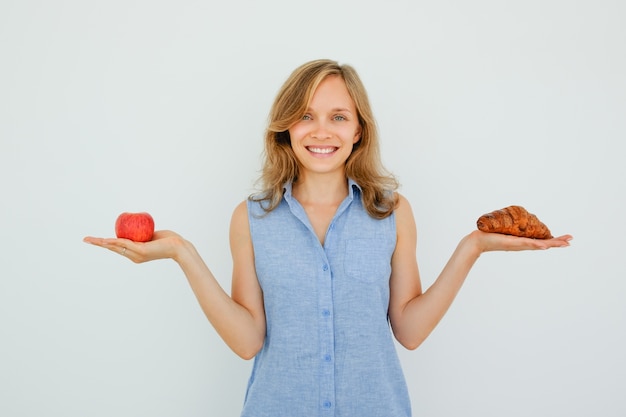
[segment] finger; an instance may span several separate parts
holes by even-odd
[[[519,237],[510,236],[508,247],[506,250],[516,251],[529,250],[546,250],[552,248],[569,246],[569,241],[558,238],[554,238],[546,240],[542,239],[535,239],[531,238]]]
[[[176,233],[170,230],[155,230],[152,240],[157,240],[177,235]]]
[[[83,238],[83,242],[95,245],[101,246],[102,244],[103,238],[88,236],[87,236]]]
[[[569,246],[570,242],[573,238],[572,236],[568,234],[569,235],[564,235],[550,239],[549,242],[554,244],[558,246]]]
[[[117,254],[125,257],[132,260],[133,255],[132,249],[128,247],[116,244],[114,245],[105,245],[104,247]]]
[[[545,240],[539,240],[540,248],[541,249],[559,248],[566,247],[570,246],[569,241],[568,239],[552,238],[553,239]]]
[[[88,236],[83,239],[84,242],[107,249],[111,251],[126,257],[130,254],[128,251],[130,246],[134,243],[126,239],[102,238],[92,237]]]

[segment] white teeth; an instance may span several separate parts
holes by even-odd
[[[333,147],[327,148],[321,148],[309,147],[308,150],[314,153],[327,154],[332,152],[337,148],[331,148]]]

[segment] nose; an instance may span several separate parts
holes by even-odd
[[[313,138],[321,140],[330,138],[331,134],[329,129],[325,121],[321,120],[323,121],[317,121],[313,127],[313,129],[311,135]]]

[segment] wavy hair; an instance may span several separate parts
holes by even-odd
[[[250,198],[256,201],[261,201],[265,210],[269,212],[278,206],[283,196],[285,182],[298,180],[300,166],[292,148],[288,129],[303,117],[319,84],[329,75],[339,75],[344,81],[350,95],[355,104],[361,131],[360,140],[356,143],[345,165],[346,176],[352,179],[361,187],[364,207],[371,217],[381,219],[390,215],[397,205],[398,197],[395,191],[399,187],[396,178],[383,167],[380,156],[378,133],[366,90],[355,69],[349,65],[340,65],[335,61],[323,59],[308,62],[295,69],[279,90],[269,114],[268,125],[265,132],[264,163],[259,181],[262,192]]]

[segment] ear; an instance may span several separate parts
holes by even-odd
[[[361,137],[362,129],[361,125],[359,125],[354,135],[353,142],[353,144],[355,144],[360,141]]]

